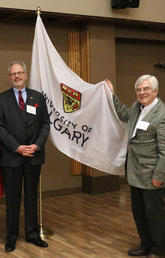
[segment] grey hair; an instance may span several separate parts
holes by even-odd
[[[25,63],[20,61],[12,61],[8,66],[8,73],[10,73],[10,71],[11,67],[15,64],[18,64],[22,66],[24,70],[25,73],[27,73],[27,69]]]
[[[156,77],[152,75],[143,75],[141,76],[136,80],[135,85],[135,90],[137,90],[138,85],[142,83],[144,80],[148,80],[150,83],[152,87],[152,90],[158,89],[159,87],[159,83]]]

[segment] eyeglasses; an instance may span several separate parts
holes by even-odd
[[[150,87],[145,87],[143,88],[137,88],[136,91],[137,92],[139,93],[143,91],[144,92],[151,90],[153,89]]]
[[[13,77],[17,75],[19,76],[23,74],[24,73],[26,72],[23,72],[19,71],[21,72],[10,73],[9,75]]]

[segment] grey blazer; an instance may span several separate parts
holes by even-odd
[[[149,123],[147,130],[137,129],[136,135],[132,138],[134,128],[136,124],[140,111],[140,103],[136,101],[129,109],[120,101],[118,97],[114,94],[113,96],[113,100],[116,111],[120,120],[128,122],[128,128],[127,126],[128,136],[128,149],[126,163],[126,172],[128,183],[132,186],[145,189],[155,189],[152,183],[152,178],[159,180],[164,184],[160,187],[165,187],[165,107],[164,103],[160,99],[158,102],[149,112],[142,120]]]

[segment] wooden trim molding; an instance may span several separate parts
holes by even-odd
[[[89,67],[90,69],[89,60],[89,32],[87,28],[84,28],[76,31],[72,31],[68,33],[69,49],[69,66],[77,75],[81,76],[82,79],[88,82],[90,81],[90,72]],[[79,175],[83,173],[83,174],[88,175],[92,175],[92,168],[86,166],[72,159],[71,160],[71,174],[74,175]]]
[[[80,57],[81,57],[80,61],[81,67],[81,77],[84,81],[89,82],[90,82],[90,57],[89,59],[90,53],[90,49],[89,44],[90,46],[89,37],[89,31],[87,26],[83,27],[80,33],[80,53],[81,53]],[[83,174],[88,176],[92,176],[93,172],[93,169],[91,167],[83,165]]]
[[[80,76],[80,35],[79,31],[72,31],[68,33],[69,49],[69,66],[74,72]]]
[[[80,40],[81,38],[80,44],[81,60],[80,62],[81,66],[81,77],[84,81],[89,82],[90,82],[90,67],[89,50],[89,32],[87,27],[86,27],[82,29],[80,35]]]
[[[69,66],[74,72],[80,76],[80,35],[79,31],[72,31],[68,33],[69,52]],[[80,175],[82,172],[82,164],[72,159],[71,159],[70,163],[71,167],[71,174],[74,175]]]

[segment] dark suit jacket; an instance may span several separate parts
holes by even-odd
[[[48,113],[46,103],[44,98],[42,94],[34,90],[26,88],[27,94],[27,99],[26,104],[33,106],[37,106],[36,109],[36,115],[25,112],[20,109],[16,100],[13,89],[12,88],[0,94],[0,143],[1,147],[0,162],[0,167],[17,167],[22,165],[24,161],[24,157],[17,153],[16,151],[19,145],[26,145],[35,144],[40,148],[35,153],[34,157],[28,158],[32,165],[39,165],[44,163],[44,146],[49,133],[50,125]]]
[[[149,124],[147,130],[137,129],[135,137],[132,138],[133,132],[139,115],[140,103],[136,102],[129,108],[122,104],[122,103],[116,95],[113,95],[114,106],[119,117],[122,121],[128,122],[127,128],[128,134],[128,150],[126,171],[129,184],[133,186],[145,189],[155,189],[152,183],[152,178],[163,182],[161,187],[165,187],[165,107],[164,103],[160,99],[158,102],[146,115],[142,120]]]

